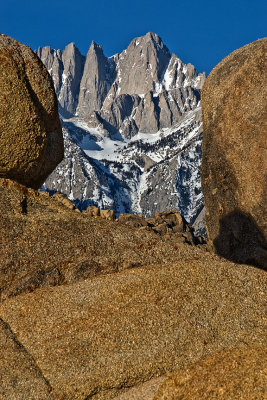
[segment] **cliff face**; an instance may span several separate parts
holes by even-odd
[[[101,46],[93,41],[85,59],[73,43],[69,44],[63,52],[46,47],[38,49],[38,54],[53,78],[60,105],[63,112],[89,119],[89,126],[97,126],[101,123],[107,131],[120,131],[123,136],[133,136],[138,131],[151,133],[156,132],[161,128],[167,128],[179,121],[182,114],[195,108],[199,100],[199,93],[205,78],[205,74],[198,74],[193,65],[184,63],[175,55],[171,54],[158,35],[149,33],[144,36],[134,39],[126,50],[109,58],[105,57]]]
[[[155,33],[149,33],[144,36],[134,39],[126,50],[109,58],[105,56],[100,45],[92,42],[85,59],[73,44],[68,45],[62,53],[47,47],[38,49],[38,54],[48,69],[54,81],[61,112],[65,138],[65,159],[44,184],[46,189],[63,192],[81,208],[91,205],[96,205],[102,208],[113,208],[117,215],[123,212],[143,213],[147,217],[155,212],[176,208],[191,222],[203,207],[203,199],[200,182],[201,142],[202,132],[200,101],[200,91],[206,74],[198,74],[193,65],[183,63],[176,55],[171,54],[160,38]]]
[[[53,80],[61,111],[65,112],[65,115],[71,115],[76,112],[77,104],[77,99],[79,95],[80,86],[80,82],[82,78],[85,58],[81,55],[79,51],[73,43],[69,43],[63,51],[51,49],[49,46],[43,48],[39,48],[37,53],[39,57],[43,62],[51,76]]]

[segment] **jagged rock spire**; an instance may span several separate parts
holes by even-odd
[[[84,116],[88,115],[92,111],[101,109],[103,103],[108,91],[109,87],[108,70],[109,65],[108,60],[104,55],[102,47],[93,41],[87,54],[83,74],[81,81],[77,113]]]
[[[182,115],[196,107],[200,98],[199,92],[205,78],[205,74],[198,74],[193,65],[184,63],[175,55],[170,53],[160,37],[156,33],[148,32],[146,35],[133,39],[126,50],[121,53],[109,58],[104,55],[102,47],[93,41],[87,54],[85,62],[78,50],[73,43],[69,44],[62,53],[54,50],[49,47],[37,50],[39,55],[47,67],[53,78],[62,112],[79,115],[88,119],[92,127],[101,125],[109,133],[119,130],[123,136],[132,136],[140,130],[151,133],[170,126],[179,121]]]

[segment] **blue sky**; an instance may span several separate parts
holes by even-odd
[[[86,54],[92,39],[102,45],[106,55],[110,56],[125,49],[133,38],[143,35],[149,31],[155,32],[161,37],[168,48],[185,62],[192,62],[200,73],[204,71],[208,73],[223,58],[235,49],[266,35],[267,25],[267,2],[262,0],[231,0],[212,1],[178,0],[130,0],[112,0],[108,1],[102,0],[91,1],[81,0],[72,1],[68,0],[42,0],[0,0],[0,32],[8,35],[36,49],[40,46],[49,45],[54,48],[63,48],[69,43],[73,41],[83,54]]]

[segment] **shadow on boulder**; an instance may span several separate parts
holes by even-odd
[[[264,235],[250,214],[241,211],[237,209],[224,217],[220,221],[220,226],[219,235],[213,241],[217,254],[233,262],[242,264],[242,263],[260,267],[263,269],[267,270],[267,243]]]

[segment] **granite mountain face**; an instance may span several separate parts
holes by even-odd
[[[54,81],[61,111],[64,116],[78,116],[87,119],[90,127],[99,125],[109,133],[120,131],[123,137],[130,137],[135,135],[138,131],[146,133],[154,133],[163,128],[168,128],[179,122],[181,117],[185,112],[196,108],[199,101],[199,93],[205,78],[204,74],[198,74],[192,64],[185,64],[173,54],[172,55],[157,34],[149,33],[144,36],[133,40],[126,50],[109,58],[105,57],[101,46],[93,41],[85,59],[73,43],[69,44],[62,53],[49,47],[39,48],[38,55],[46,66]]]
[[[142,213],[148,217],[155,212],[173,208],[177,208],[186,219],[192,222],[203,207],[203,198],[201,190],[200,175],[202,127],[200,101],[200,91],[205,79],[205,74],[198,74],[193,65],[183,63],[176,55],[171,54],[158,35],[148,32],[145,36],[134,39],[126,50],[109,58],[105,56],[101,47],[93,41],[85,58],[72,42],[62,51],[46,47],[38,49],[38,54],[52,76],[57,94],[65,139],[65,158],[45,183],[45,189],[63,192],[81,208],[91,205],[96,205],[102,208],[113,208],[116,214],[125,212]]]

